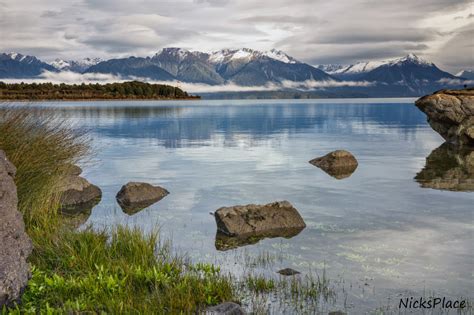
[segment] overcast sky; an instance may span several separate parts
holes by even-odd
[[[13,51],[35,55],[47,61],[57,58],[72,59],[86,57],[96,57],[107,58],[134,55],[143,56],[152,55],[162,47],[182,47],[192,50],[209,51],[228,48],[280,49],[300,60],[311,64],[334,63],[346,64],[366,60],[381,60],[401,56],[412,52],[436,62],[443,69],[453,72],[474,66],[474,22],[473,1],[443,0],[350,0],[345,1],[295,0],[142,0],[136,1],[114,0],[0,0],[0,51]]]

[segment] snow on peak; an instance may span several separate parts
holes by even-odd
[[[419,57],[413,53],[409,53],[409,54],[401,58],[395,59],[389,62],[389,64],[394,65],[399,65],[405,63],[414,63],[420,65],[427,66],[431,66],[434,64],[424,59]]]
[[[355,64],[344,67],[334,71],[330,74],[356,74],[365,73],[375,69],[387,63],[386,61],[370,61],[368,62],[358,62]]]
[[[26,56],[16,52],[11,52],[6,54],[9,58],[13,60],[20,61],[20,62],[24,60],[25,58],[29,57],[31,59],[35,57]]]
[[[330,74],[350,75],[366,73],[371,71],[381,66],[389,65],[390,66],[399,66],[408,63],[413,63],[418,65],[427,66],[432,66],[432,63],[423,59],[412,53],[411,53],[403,57],[382,61],[376,61],[358,62],[354,64],[348,66],[330,65],[322,65],[316,66]]]
[[[187,57],[188,56],[194,54],[190,51],[182,48],[174,47],[166,47],[157,52],[154,57],[158,57],[164,55],[172,56],[177,58],[181,61]]]
[[[348,68],[349,66],[350,65],[334,64],[319,64],[321,65],[316,65],[315,67],[329,74],[339,73],[340,72]]]
[[[273,59],[281,62],[286,63],[294,64],[298,62],[297,60],[292,57],[289,56],[285,53],[279,50],[273,49],[271,49],[271,50],[263,52],[263,55],[271,59]]]
[[[61,59],[58,58],[51,62],[50,65],[59,70],[60,70],[71,67],[70,66],[70,63]]]
[[[248,48],[243,48],[239,49],[224,49],[210,53],[209,57],[209,61],[215,64],[219,64],[236,60],[240,60],[249,61],[264,57],[286,63],[298,63],[298,61],[279,50],[273,49],[266,51],[261,51],[255,50]]]

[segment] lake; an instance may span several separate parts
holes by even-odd
[[[443,143],[443,139],[428,126],[425,115],[414,106],[414,99],[371,99],[367,100],[280,100],[155,102],[127,101],[36,103],[32,106],[53,108],[76,127],[89,131],[95,154],[93,158],[82,165],[85,178],[102,188],[103,200],[84,217],[84,223],[99,227],[125,224],[138,226],[148,231],[159,225],[163,239],[170,239],[178,252],[187,253],[192,260],[216,263],[237,276],[242,276],[251,267],[255,272],[277,277],[276,271],[287,266],[304,273],[325,274],[337,294],[333,300],[321,302],[320,311],[343,309],[355,314],[388,308],[398,313],[399,297],[441,296],[472,299],[474,290],[473,273],[474,251],[473,232],[474,194],[471,190],[472,173],[462,168],[445,176],[437,163],[426,165],[426,158]],[[272,238],[226,250],[216,249],[216,223],[211,213],[220,207],[253,203],[267,203],[279,200],[289,200],[298,210],[308,226],[293,238]],[[130,181],[141,181],[162,186],[170,191],[169,195],[154,205],[139,212],[127,214],[116,204],[115,197],[121,186]],[[353,153],[360,165],[349,178],[336,179],[307,161],[337,149],[344,149]],[[248,262],[268,257],[265,266]],[[452,156],[441,147],[437,152],[448,159]]]

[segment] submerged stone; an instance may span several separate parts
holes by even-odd
[[[327,154],[327,155],[310,160],[309,163],[320,168],[328,174],[337,179],[341,179],[346,178],[351,176],[353,172],[357,169],[358,163],[356,159],[350,152],[343,150],[337,150]]]
[[[117,201],[121,207],[124,212],[130,215],[136,213],[145,208],[157,202],[169,194],[167,190],[159,186],[154,186],[150,184],[146,183],[138,182],[129,182],[120,189],[116,196]]]
[[[300,272],[291,268],[285,268],[280,270],[279,269],[278,273],[285,276],[291,276],[295,275],[300,274]]]
[[[232,302],[225,302],[218,305],[207,308],[205,312],[206,315],[245,315],[246,313],[239,304]]]

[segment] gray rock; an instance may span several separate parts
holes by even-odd
[[[280,201],[262,205],[258,205],[252,204],[240,206],[226,207],[222,207],[215,212],[215,218],[218,230],[219,231],[229,236],[241,236],[239,237],[266,235],[266,233],[273,234],[290,229],[297,229],[301,230],[305,228],[306,224],[296,209],[287,201]]]
[[[290,276],[300,274],[300,272],[291,268],[284,268],[286,269],[282,269],[277,272],[280,274],[286,276]]]
[[[82,173],[82,169],[78,166],[74,164],[69,164],[71,165],[68,165],[67,175],[73,175],[78,176]]]
[[[419,109],[427,115],[427,119],[431,127],[443,137],[449,143],[460,146],[469,146],[474,147],[474,88],[460,90],[445,90],[439,91],[431,95],[425,96],[417,100],[415,104]]]
[[[64,177],[59,188],[58,192],[61,195],[60,200],[60,204],[64,211],[67,211],[68,209],[80,207],[87,207],[91,204],[97,203],[100,201],[102,194],[100,188],[92,184],[82,177],[73,175],[68,175]]]
[[[150,184],[146,183],[138,182],[129,182],[121,188],[116,197],[117,201],[122,208],[124,212],[129,214],[133,214],[157,202],[169,194],[167,190],[159,186],[154,186]]]
[[[320,168],[327,173],[337,179],[342,179],[351,176],[358,166],[358,163],[356,159],[350,152],[343,150],[337,150],[332,152],[331,152],[324,156],[313,159],[309,163]]]
[[[241,306],[236,303],[230,302],[225,302],[218,305],[211,307],[207,308],[205,312],[206,315],[245,315],[246,313],[242,308]]]
[[[16,172],[15,167],[7,160],[4,152],[0,149],[0,253],[0,310],[3,305],[8,305],[19,300],[22,292],[25,288],[30,277],[30,271],[27,259],[32,250],[32,244],[30,239],[26,233],[22,215],[17,208],[18,199],[16,187],[13,178]]]

